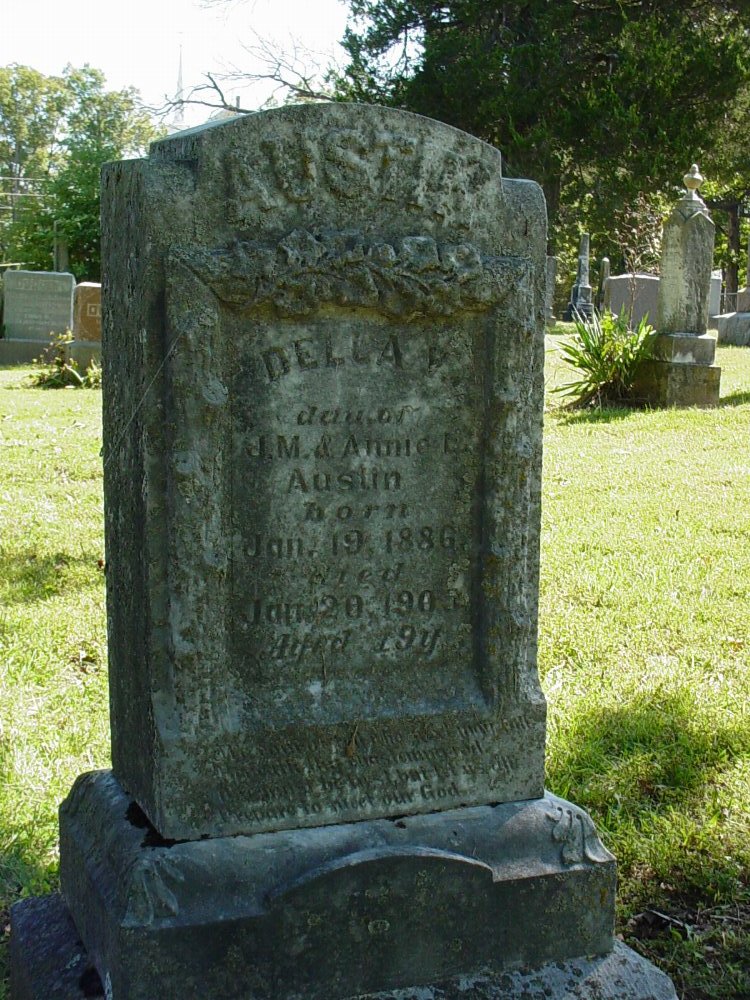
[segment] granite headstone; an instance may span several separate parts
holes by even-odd
[[[4,299],[4,317],[5,335],[6,339],[50,342],[50,335],[61,334],[73,328],[73,294],[75,279],[72,274],[66,273],[27,271],[20,270],[7,270],[3,277]]]

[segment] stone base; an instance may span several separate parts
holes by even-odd
[[[655,359],[676,364],[686,364],[712,366],[715,358],[716,339],[710,335],[676,334],[656,335],[653,340],[653,354]]]
[[[83,372],[91,365],[92,361],[101,364],[101,343],[95,341],[75,340],[69,346],[69,354],[77,364],[79,371]]]
[[[573,322],[577,320],[586,321],[592,320],[594,316],[594,306],[592,302],[585,302],[583,303],[568,303],[562,318],[563,322]]]
[[[613,942],[615,861],[601,844],[587,814],[550,793],[539,799],[385,820],[196,841],[164,842],[108,771],[80,777],[61,809],[61,879],[67,905],[58,897],[20,902],[11,911],[12,1000],[78,1000],[103,988],[108,1000],[183,1000],[206,996],[219,1000],[343,1000],[362,997],[398,1000],[573,998],[608,1000],[676,1000],[669,982],[644,960]]]
[[[21,365],[27,365],[32,363],[43,356],[45,351],[51,347],[51,341],[14,340],[3,337],[0,341],[0,366]]]
[[[739,346],[750,346],[750,312],[737,312],[719,316],[717,320],[718,330],[718,343],[723,344],[729,344]]]
[[[48,340],[41,341],[23,340],[17,340],[2,338],[0,342],[0,366],[21,365],[28,365],[38,360],[48,358],[53,348],[53,343]],[[76,362],[80,371],[85,371],[93,360],[100,364],[101,356],[101,344],[93,341],[72,341],[67,348],[68,356],[73,358]]]
[[[89,960],[64,900],[60,893],[44,897],[24,899],[12,907],[12,933],[10,941],[10,995],[13,1000],[79,1000],[104,996],[100,978]]]
[[[652,360],[643,363],[633,388],[634,398],[657,407],[706,407],[718,405],[719,400],[721,368],[714,365],[690,364]]]
[[[615,942],[613,950],[605,956],[550,963],[535,969],[518,969],[496,974],[482,974],[445,980],[438,984],[361,995],[359,1000],[522,1000],[677,1000],[671,981],[652,965],[620,942]],[[58,895],[25,900],[13,907],[13,936],[11,940],[11,1000],[103,1000],[105,995],[98,976],[89,962],[62,897]],[[217,998],[208,976],[199,994],[183,994],[180,1000],[194,1000],[195,996]],[[234,993],[231,1000],[248,1000],[248,994]]]

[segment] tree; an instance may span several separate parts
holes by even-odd
[[[151,140],[157,137],[158,130],[146,112],[139,109],[137,91],[131,88],[118,91],[106,91],[103,73],[88,66],[78,69],[68,66],[60,78],[46,78],[25,67],[6,68],[29,79],[32,74],[41,94],[48,89],[59,96],[59,116],[48,115],[35,132],[34,169],[43,171],[43,180],[38,189],[39,198],[27,198],[6,227],[3,240],[6,254],[32,268],[49,269],[55,234],[67,242],[71,269],[80,280],[98,280],[100,275],[99,222],[99,173],[103,162],[141,154]],[[18,112],[11,95],[7,116],[10,121]]]
[[[0,67],[0,176],[32,177],[45,175],[50,166],[50,159],[56,146],[70,99],[62,79],[58,77],[47,77],[31,68],[17,65]]]
[[[712,144],[725,105],[748,79],[747,38],[750,16],[747,4],[676,0],[529,0],[525,2],[489,3],[481,0],[349,0],[355,21],[344,39],[350,62],[336,82],[339,97],[395,105],[449,122],[496,145],[503,151],[509,174],[534,178],[544,187],[553,228],[567,230],[567,242],[573,244],[581,229],[602,235],[601,250],[616,259],[619,249],[610,234],[612,215],[640,193],[672,192],[687,166]]]

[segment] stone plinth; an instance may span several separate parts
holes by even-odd
[[[695,336],[675,334],[676,335],[657,335],[653,340],[653,355],[656,360],[678,364],[707,365],[713,365],[715,357],[716,339],[709,334]]]
[[[15,1000],[41,1000],[41,991],[69,948],[67,992],[58,993],[60,1000],[77,997],[72,979],[95,964],[108,995],[135,1000],[179,1000],[200,994],[211,983],[212,996],[269,1000],[397,996],[405,986],[442,997],[441,989],[462,989],[453,978],[474,979],[494,996],[525,998],[529,984],[543,982],[562,990],[567,979],[578,982],[579,996],[611,1000],[675,997],[669,981],[622,945],[613,952],[614,860],[601,844],[586,813],[551,794],[532,801],[312,829],[171,844],[162,840],[108,772],[97,772],[79,779],[61,812],[62,884],[89,951],[78,948],[63,908],[56,906],[53,926],[46,908],[40,921],[28,904],[20,904],[14,962]],[[47,931],[44,944],[38,938],[39,922]],[[35,954],[33,969],[24,956]]]
[[[487,972],[474,976],[463,976],[420,987],[417,992],[421,1000],[549,1000],[554,997],[569,1000],[676,1000],[674,989],[666,976],[621,943],[616,941],[611,952],[598,957],[584,957],[492,974]],[[97,1000],[104,995],[61,896],[54,895],[43,899],[26,899],[15,907],[14,935],[22,967],[14,966],[16,974],[24,978],[12,981],[13,1000]],[[414,1000],[416,990],[409,988],[361,995],[355,1000]]]
[[[736,312],[717,316],[718,343],[740,346],[750,346],[750,312]]]
[[[634,397],[655,406],[677,407],[684,406],[708,407],[717,405],[719,400],[721,367],[713,365],[704,365],[661,362],[652,360],[644,363],[634,387]]]

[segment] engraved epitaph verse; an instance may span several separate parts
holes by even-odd
[[[248,346],[236,372],[232,421],[233,477],[232,617],[235,649],[258,688],[292,690],[301,704],[334,720],[343,706],[355,718],[396,713],[406,696],[414,703],[415,671],[423,673],[421,712],[463,706],[480,696],[472,667],[471,556],[475,536],[473,503],[478,472],[477,389],[471,324],[456,322],[444,330],[434,323],[397,326],[372,319],[319,317],[305,323],[282,322],[243,340]]]

